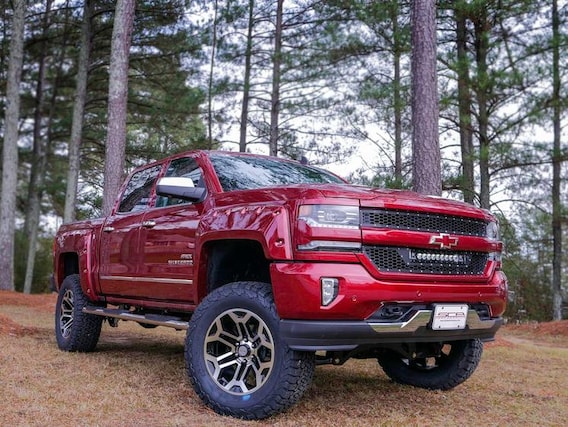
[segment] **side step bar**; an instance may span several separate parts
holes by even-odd
[[[127,321],[134,321],[140,323],[152,325],[170,327],[179,330],[188,330],[188,322],[178,317],[165,315],[148,314],[144,315],[133,313],[127,310],[103,308],[104,307],[87,306],[82,309],[84,313],[106,317],[114,318]]]

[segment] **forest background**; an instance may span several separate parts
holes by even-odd
[[[170,154],[195,148],[236,150],[275,154],[326,167],[356,183],[392,188],[410,188],[412,182],[411,55],[410,1],[324,0],[162,0],[137,0],[129,62],[126,170]],[[439,131],[442,159],[443,195],[487,208],[499,215],[506,251],[504,265],[512,293],[507,315],[513,319],[549,320],[553,315],[553,288],[559,288],[567,301],[564,279],[568,273],[562,248],[566,219],[566,133],[562,124],[568,108],[565,86],[568,62],[568,40],[564,31],[568,18],[568,5],[566,1],[440,0],[437,4],[437,79],[439,98]],[[116,3],[109,0],[48,0],[27,3],[24,16],[17,155],[13,166],[17,168],[16,200],[15,290],[41,293],[48,290],[54,231],[62,221],[100,216],[102,204],[111,39]],[[0,0],[0,135],[7,132],[9,62],[16,2]],[[75,109],[82,74],[85,78],[83,112]],[[67,183],[75,168],[78,185],[70,199]],[[78,113],[83,120],[78,134],[74,118]]]

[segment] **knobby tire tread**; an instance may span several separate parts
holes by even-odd
[[[87,305],[88,301],[82,290],[79,275],[75,274],[65,278],[60,290],[60,295],[57,301],[56,316],[56,330],[58,345],[63,350],[73,352],[90,352],[94,350],[98,342],[100,335],[102,326],[103,318],[99,316],[83,313],[82,309]],[[70,336],[66,338],[62,336],[58,320],[60,313],[62,295],[67,288],[72,289],[74,302],[72,331]]]
[[[228,299],[238,297],[254,301],[268,311],[274,318],[278,320],[270,284],[258,282],[236,282],[224,286],[214,291],[201,303],[193,314],[187,334],[185,354],[186,360],[186,371],[195,391],[204,403],[220,414],[250,420],[257,420],[266,418],[283,411],[295,404],[302,396],[311,383],[315,368],[315,359],[314,354],[292,350],[279,340],[277,332],[272,331],[275,344],[285,346],[282,356],[283,362],[281,377],[278,382],[280,386],[259,403],[245,408],[235,408],[222,404],[209,395],[200,381],[196,379],[193,373],[196,372],[195,363],[191,354],[192,347],[196,344],[201,352],[203,343],[193,341],[196,329],[202,327],[210,327],[201,324],[202,317],[206,315],[210,308],[227,301]],[[257,392],[263,393],[265,391],[261,389]]]
[[[378,359],[380,365],[388,377],[395,382],[416,387],[433,390],[449,390],[454,388],[468,379],[473,373],[477,367],[481,358],[483,350],[483,343],[477,339],[467,341],[451,343],[458,346],[457,353],[451,354],[449,363],[442,367],[437,367],[429,371],[423,371],[410,367],[403,362],[401,356],[394,353],[390,353]]]

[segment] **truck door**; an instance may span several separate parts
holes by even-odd
[[[99,253],[100,267],[99,281],[102,294],[106,295],[123,296],[136,295],[137,285],[142,267],[143,255],[140,250],[140,229],[144,215],[150,205],[154,185],[162,166],[155,165],[134,173],[130,178],[122,194],[119,205],[115,213],[107,218],[102,229]]]
[[[152,299],[175,301],[190,303],[194,301],[194,288],[193,284],[195,252],[195,234],[199,223],[200,215],[200,205],[172,197],[157,196],[155,206],[145,213],[140,231],[140,247],[143,268],[138,275],[138,293]],[[185,157],[172,160],[165,173],[165,177],[190,177],[196,187],[204,187],[203,175],[195,160],[189,157]]]

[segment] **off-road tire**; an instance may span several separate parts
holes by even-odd
[[[97,344],[100,335],[103,317],[87,314],[82,311],[88,301],[81,288],[79,275],[74,275],[66,276],[60,288],[55,313],[55,332],[58,346],[61,350],[73,352],[89,352],[94,350]]]
[[[279,337],[279,318],[276,311],[270,284],[256,282],[234,282],[215,290],[202,301],[192,316],[187,333],[185,348],[186,371],[195,391],[205,404],[220,414],[250,420],[263,419],[285,410],[298,401],[310,385],[315,367],[315,353],[293,351]]]
[[[469,378],[478,366],[483,350],[483,344],[479,339],[469,340],[446,343],[444,351],[440,357],[430,358],[428,365],[425,359],[409,360],[392,351],[378,358],[379,364],[389,378],[398,383],[434,390],[450,390]]]

